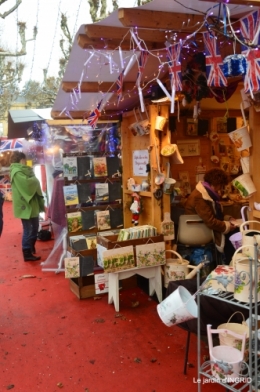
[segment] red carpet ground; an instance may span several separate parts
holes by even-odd
[[[160,320],[156,310],[157,303],[138,288],[123,290],[120,295],[120,313],[115,312],[113,305],[107,304],[107,293],[100,300],[88,299],[80,300],[70,291],[68,282],[64,277],[64,273],[42,272],[40,262],[23,262],[21,248],[21,234],[22,230],[20,220],[13,218],[11,202],[4,202],[4,229],[0,242],[1,252],[0,275],[0,299],[1,303],[0,324],[0,391],[11,390],[15,392],[56,392],[61,390],[71,392],[160,392],[171,391],[176,392],[197,391],[196,335],[191,336],[190,365],[187,375],[183,375],[183,363],[186,337],[186,333],[178,327],[167,328]],[[43,262],[52,249],[53,241],[43,242],[37,241],[37,248]],[[202,386],[202,391],[223,391],[222,386],[215,384]],[[131,306],[135,301],[140,302],[138,307]],[[201,354],[207,354],[204,343]]]

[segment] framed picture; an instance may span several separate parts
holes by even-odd
[[[227,119],[223,117],[221,117],[216,119],[216,128],[218,133],[227,133]]]
[[[193,117],[192,119],[187,119],[187,123],[186,134],[189,136],[197,136],[198,134],[198,123],[194,121]]]

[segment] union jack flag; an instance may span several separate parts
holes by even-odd
[[[87,122],[88,120],[88,124],[94,129],[95,129],[99,118],[101,114],[100,109],[99,111],[102,101],[102,99],[98,104],[96,108],[96,109],[93,110],[89,116]]]
[[[222,87],[227,86],[227,80],[223,72],[223,63],[221,55],[219,54],[219,50],[215,36],[213,33],[209,34],[208,32],[203,32],[203,38],[205,47],[206,57],[206,67],[207,81],[207,85],[213,87]]]
[[[246,93],[251,92],[256,92],[260,91],[260,49],[249,49],[246,54],[247,65],[246,74],[244,78],[244,89]]]
[[[180,57],[181,47],[181,43],[176,43],[178,44],[170,45],[167,49],[167,55],[168,61],[169,73],[171,84],[172,91],[175,87],[175,91],[181,91],[182,89],[182,85],[181,66]]]
[[[245,17],[240,19],[240,31],[243,38],[247,43],[252,43],[259,46],[260,42],[259,26],[260,20],[259,22],[260,14],[260,10],[256,10]],[[242,45],[242,52],[248,50],[247,46]]]
[[[124,69],[120,74],[118,78],[116,84],[117,90],[117,94],[118,104],[122,98],[123,90],[123,83]]]
[[[21,139],[7,139],[5,140],[0,142],[0,150],[7,150],[22,149],[23,147],[23,145]]]
[[[147,61],[149,55],[148,51],[144,50],[141,50],[141,53],[138,62],[138,67],[137,82],[137,86],[140,86],[141,81],[142,77]]]
[[[247,61],[247,65],[246,74],[244,78],[244,89],[246,93],[251,92],[251,93],[260,91],[260,49],[249,48],[243,45],[242,50],[245,55]],[[240,20],[240,27],[241,33],[245,41],[254,45],[260,45],[260,36],[259,32],[260,28],[260,20],[259,22],[260,15],[260,11],[258,10],[251,13],[245,17]]]

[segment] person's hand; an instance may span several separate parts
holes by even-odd
[[[237,227],[237,222],[235,218],[230,218],[229,223],[230,221],[230,230],[233,230],[237,228],[238,226]]]

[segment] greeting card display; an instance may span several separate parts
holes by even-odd
[[[108,250],[103,247],[98,245],[98,253],[99,251],[98,263],[100,263],[104,270],[104,272],[113,272],[133,268],[135,267],[134,250],[134,246],[127,246],[120,248],[116,248]]]
[[[121,175],[120,167],[121,161],[118,157],[108,157],[106,158],[107,164],[107,168],[108,176],[113,178],[120,177]]]
[[[96,294],[100,294],[107,293],[108,291],[108,274],[95,274],[94,278],[95,280],[95,290]]]
[[[93,174],[92,173],[93,168],[92,167],[92,158],[88,156],[83,156],[81,157],[77,157],[78,174],[78,178],[81,179],[89,179],[91,178]]]
[[[95,186],[95,200],[97,204],[103,203],[107,203],[109,200],[109,188],[108,183],[96,183]]]
[[[94,176],[95,178],[102,177],[107,177],[108,175],[107,166],[107,162],[106,157],[94,157],[93,160],[93,166]]]
[[[63,167],[64,177],[66,177],[70,180],[71,180],[76,177],[77,177],[78,173],[77,162],[77,157],[71,156],[73,157],[63,157]]]
[[[67,257],[69,258],[64,258],[65,276],[65,278],[76,278],[80,277],[80,266],[79,257]]]
[[[82,235],[78,235],[80,236],[74,236],[70,237],[70,244],[72,248],[73,249],[77,251],[86,250],[87,248],[87,246],[86,237]]]
[[[96,223],[97,229],[100,230],[106,230],[111,229],[110,215],[110,211],[108,210],[104,210],[106,211],[95,211]]]
[[[63,186],[63,191],[65,204],[66,206],[75,205],[79,204],[78,192],[77,185],[73,184],[74,185],[67,185]]]
[[[92,204],[91,189],[91,184],[89,183],[81,183],[77,185],[78,193],[79,203],[90,204],[90,205]]]
[[[89,276],[89,275],[93,275],[94,271],[94,261],[93,256],[81,256],[79,257],[80,261],[80,277]]]
[[[67,222],[68,232],[76,232],[82,230],[82,219],[81,212],[79,211],[77,212],[67,213]]]
[[[82,224],[83,230],[90,230],[95,228],[96,226],[95,215],[94,210],[82,210],[81,214],[82,216]]]
[[[109,193],[109,201],[112,202],[121,202],[122,198],[122,186],[121,182],[116,182],[110,183],[109,181],[108,185]]]
[[[120,208],[112,209],[111,207],[110,212],[110,218],[111,228],[115,229],[119,229],[119,228],[123,227],[123,210]]]
[[[136,245],[136,257],[137,267],[143,267],[159,265],[163,265],[166,263],[165,252],[165,242],[160,242],[156,243],[148,243],[144,245]]]
[[[86,236],[87,248],[90,249],[96,249],[97,244],[97,240],[96,236]]]

